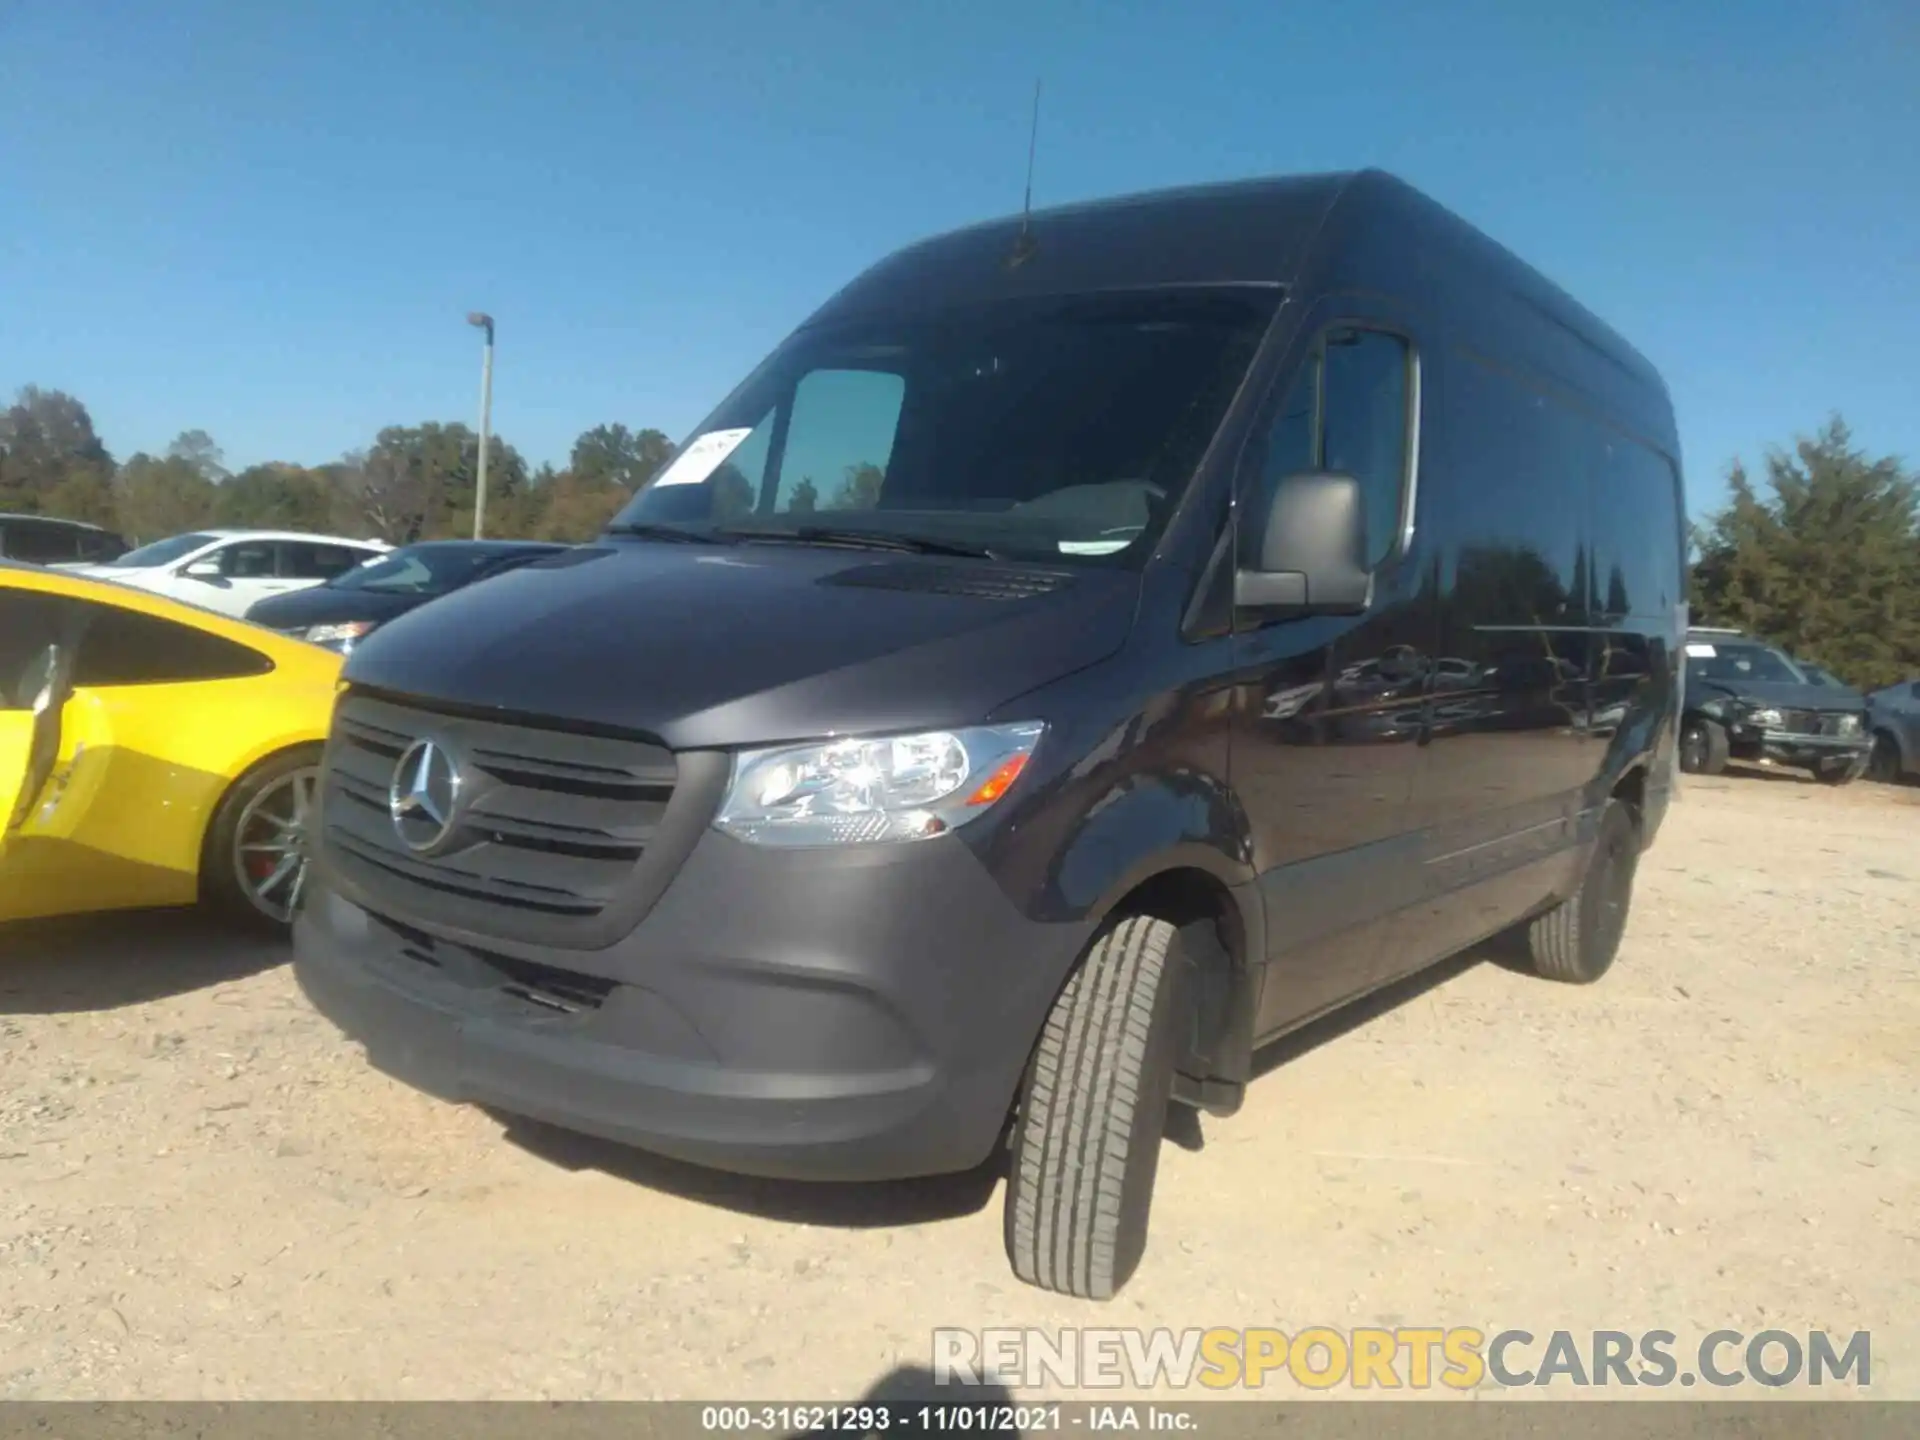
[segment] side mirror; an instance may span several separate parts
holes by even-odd
[[[1364,491],[1357,477],[1339,472],[1303,472],[1284,477],[1275,491],[1261,534],[1257,568],[1239,568],[1235,575],[1235,604],[1242,609],[1291,612],[1300,615],[1361,613],[1371,600],[1372,578],[1365,562],[1367,545]]]
[[[221,563],[216,559],[203,559],[186,566],[181,572],[185,577],[207,581],[217,581],[222,578]]]

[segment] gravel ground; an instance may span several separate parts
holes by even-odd
[[[933,1326],[1472,1325],[1533,1331],[1668,1328],[1688,1342],[1713,1329],[1873,1332],[1873,1395],[1920,1399],[1920,1104],[1914,1085],[1920,1016],[1920,792],[1752,775],[1691,783],[1645,866],[1622,960],[1597,988],[1556,987],[1479,959],[1452,965],[1275,1054],[1239,1117],[1192,1126],[1165,1151],[1149,1255],[1131,1287],[1110,1306],[1081,1305],[1021,1287],[1005,1269],[993,1175],[851,1191],[731,1180],[429,1101],[378,1075],[302,1002],[279,951],[239,943],[190,916],[146,916],[13,930],[0,945],[0,1398],[853,1398],[899,1367],[927,1364]]]

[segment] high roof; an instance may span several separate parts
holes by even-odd
[[[1620,335],[1534,267],[1434,200],[1388,172],[1369,169],[1230,181],[1119,196],[989,220],[913,243],[878,261],[819,308],[806,323],[812,325],[871,313],[910,314],[996,299],[1134,288],[1214,284],[1287,285],[1319,253],[1338,261],[1343,246],[1364,257],[1361,267],[1390,267],[1405,274],[1348,276],[1360,289],[1404,279],[1412,288],[1436,272],[1458,277],[1480,290],[1494,290],[1548,319],[1612,361],[1634,384],[1666,393],[1656,369]],[[1032,243],[1025,261],[1010,264],[1024,226]],[[1448,260],[1448,267],[1431,266],[1436,255]]]

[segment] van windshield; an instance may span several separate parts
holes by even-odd
[[[880,318],[800,331],[787,341],[702,425],[678,456],[635,495],[608,530],[859,543],[864,539],[1075,563],[1139,564],[1177,502],[1240,384],[1276,307],[1277,292],[1263,289],[1186,290],[1000,303],[909,321]]]

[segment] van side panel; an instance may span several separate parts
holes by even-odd
[[[1436,629],[1422,739],[1423,757],[1406,821],[1424,851],[1423,899],[1405,928],[1401,970],[1417,968],[1528,917],[1575,888],[1599,804],[1622,782],[1644,796],[1654,826],[1664,809],[1677,700],[1678,618],[1684,592],[1683,526],[1671,405],[1657,372],[1612,331],[1530,267],[1432,202],[1385,176],[1361,176],[1331,213],[1310,273],[1316,288],[1368,291],[1417,306],[1423,322],[1422,458],[1415,534],[1428,556]]]

